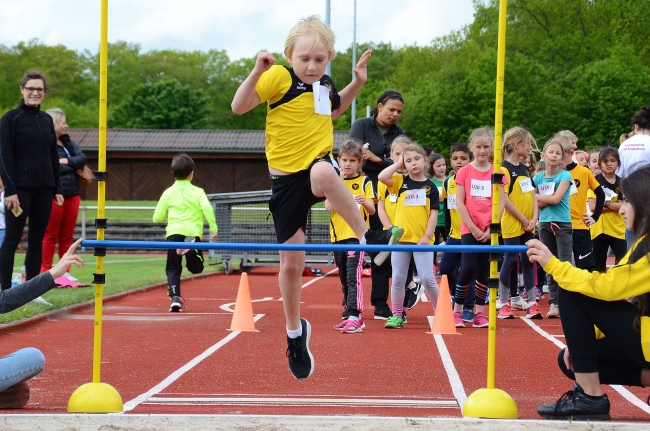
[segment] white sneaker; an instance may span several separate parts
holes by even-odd
[[[53,305],[40,296],[31,301],[40,304],[46,305],[50,307],[54,306]]]
[[[559,318],[560,316],[558,305],[554,304],[551,304],[550,307],[549,311],[546,315],[547,318]]]
[[[542,288],[543,293],[550,293],[549,286],[546,284],[544,284]]]
[[[521,296],[517,296],[519,297],[512,298],[510,302],[511,302],[511,306],[512,310],[521,310],[526,311],[528,307],[528,304],[526,300],[524,300]]]
[[[64,275],[64,277],[68,279],[68,280],[73,282],[77,282],[79,281],[78,278],[77,278],[73,276],[68,272],[67,271]]]

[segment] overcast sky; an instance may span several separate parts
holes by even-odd
[[[109,42],[120,40],[141,44],[143,52],[160,49],[196,50],[205,51],[210,49],[225,50],[231,60],[254,56],[262,49],[277,52],[283,52],[284,41],[289,30],[300,17],[316,14],[325,19],[326,0],[109,0]],[[357,0],[357,42],[389,42],[396,46],[417,44],[428,45],[435,37],[445,35],[473,21],[472,0]],[[99,46],[100,0],[44,0],[36,3],[13,0],[0,0],[0,44],[12,46],[19,42],[36,38],[49,45],[61,44],[76,50],[87,49],[96,54]],[[336,49],[342,52],[353,43],[353,0],[331,0],[331,26],[337,38]]]

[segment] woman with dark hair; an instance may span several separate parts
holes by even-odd
[[[59,158],[57,148],[57,141],[52,117],[40,111],[40,106],[48,89],[45,76],[37,71],[31,71],[25,74],[20,84],[20,88],[23,98],[17,108],[6,113],[0,123],[0,175],[5,186],[6,230],[5,238],[0,248],[0,286],[3,290],[11,287],[11,279],[14,263],[14,253],[20,242],[27,219],[29,224],[25,262],[26,280],[32,279],[40,273],[42,254],[42,241],[49,221],[53,196],[57,205],[63,204],[59,175]]]
[[[51,108],[46,111],[53,119],[57,143],[57,148],[59,157],[61,189],[64,200],[62,205],[58,205],[53,198],[50,219],[43,239],[41,273],[52,269],[53,257],[57,243],[59,259],[72,244],[80,205],[80,188],[77,181],[75,170],[82,168],[86,163],[86,157],[75,142],[71,140],[67,132],[68,127],[65,114],[60,108]],[[79,281],[67,271],[64,275],[68,280],[63,279],[63,285],[68,285],[69,281],[75,282]]]
[[[400,92],[390,90],[384,92],[378,99],[376,107],[371,111],[371,117],[357,119],[353,124],[350,131],[350,137],[363,143],[363,157],[365,161],[363,168],[363,172],[372,182],[375,192],[377,189],[378,175],[385,168],[393,163],[390,157],[392,141],[396,138],[406,133],[396,124],[402,113],[404,102]],[[375,262],[376,253],[368,253],[372,257],[371,266],[372,281],[371,302],[375,309],[374,315],[375,319],[386,320],[392,316],[391,308],[387,305],[389,281],[391,274],[390,260],[384,264],[385,260],[381,262]],[[375,214],[370,216],[370,229],[376,231],[383,231],[383,226],[376,211]],[[389,254],[381,253],[384,260]]]
[[[636,170],[622,181],[621,188],[624,199],[619,211],[625,221],[626,227],[634,232],[638,239],[620,262],[605,273],[592,273],[575,267],[569,262],[560,262],[538,239],[527,242],[529,260],[538,262],[562,286],[558,291],[561,321],[567,345],[558,355],[558,364],[565,375],[575,381],[573,388],[553,403],[541,406],[537,410],[541,416],[552,419],[599,420],[609,419],[610,404],[607,395],[603,394],[600,384],[613,384],[646,387],[650,385],[650,285],[646,282],[650,276],[650,208],[647,204],[647,192],[650,188],[650,166]]]
[[[619,154],[621,163],[616,175],[624,179],[637,169],[650,163],[650,105],[644,105],[641,110],[634,115],[631,120],[634,133],[630,138],[622,142],[619,148]]]

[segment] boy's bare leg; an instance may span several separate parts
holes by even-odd
[[[305,251],[286,251],[282,250],[280,253],[280,261],[279,284],[282,296],[287,328],[290,330],[296,330],[300,328],[300,304],[302,284],[302,276],[305,260]],[[304,244],[305,240],[304,230],[300,229],[284,244]]]
[[[336,212],[343,217],[346,222],[353,230],[358,239],[362,239],[368,228],[350,192],[336,172],[332,165],[326,162],[318,162],[311,168],[310,177],[312,192],[317,197],[326,197]]]

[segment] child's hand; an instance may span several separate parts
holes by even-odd
[[[210,237],[210,238],[212,242],[216,242],[218,237],[218,233],[216,232],[211,232]]]
[[[549,261],[553,256],[549,249],[540,241],[535,239],[526,242],[526,246],[530,249],[526,252],[531,262],[537,262],[544,267]]]
[[[276,63],[276,60],[272,54],[268,52],[263,51],[258,54],[254,69],[254,71],[261,73],[267,71],[270,67]]]
[[[583,214],[583,222],[589,227],[592,225],[596,223],[596,222],[592,217],[587,214]]]
[[[333,211],[333,208],[329,201],[329,200],[326,199],[324,202],[324,206],[326,210],[326,211],[331,212]]]
[[[357,63],[357,64],[353,71],[357,80],[362,84],[367,81],[367,71],[366,62],[370,59],[372,54],[372,50],[366,50],[362,55]]]
[[[537,224],[537,220],[538,219],[534,218],[530,220],[526,226],[524,226],[525,231],[530,232],[531,232],[536,228]]]
[[[62,276],[68,271],[70,266],[73,265],[80,267],[85,265],[84,261],[79,256],[74,254],[75,250],[81,243],[83,239],[79,238],[76,242],[72,244],[66,252],[60,259],[58,263],[51,269],[49,271],[53,279],[58,278]]]
[[[353,195],[353,197],[356,203],[360,205],[363,205],[365,202],[365,197],[362,195]]]
[[[429,245],[430,243],[431,238],[429,237],[423,236],[425,237],[420,238],[418,241],[417,245]]]

